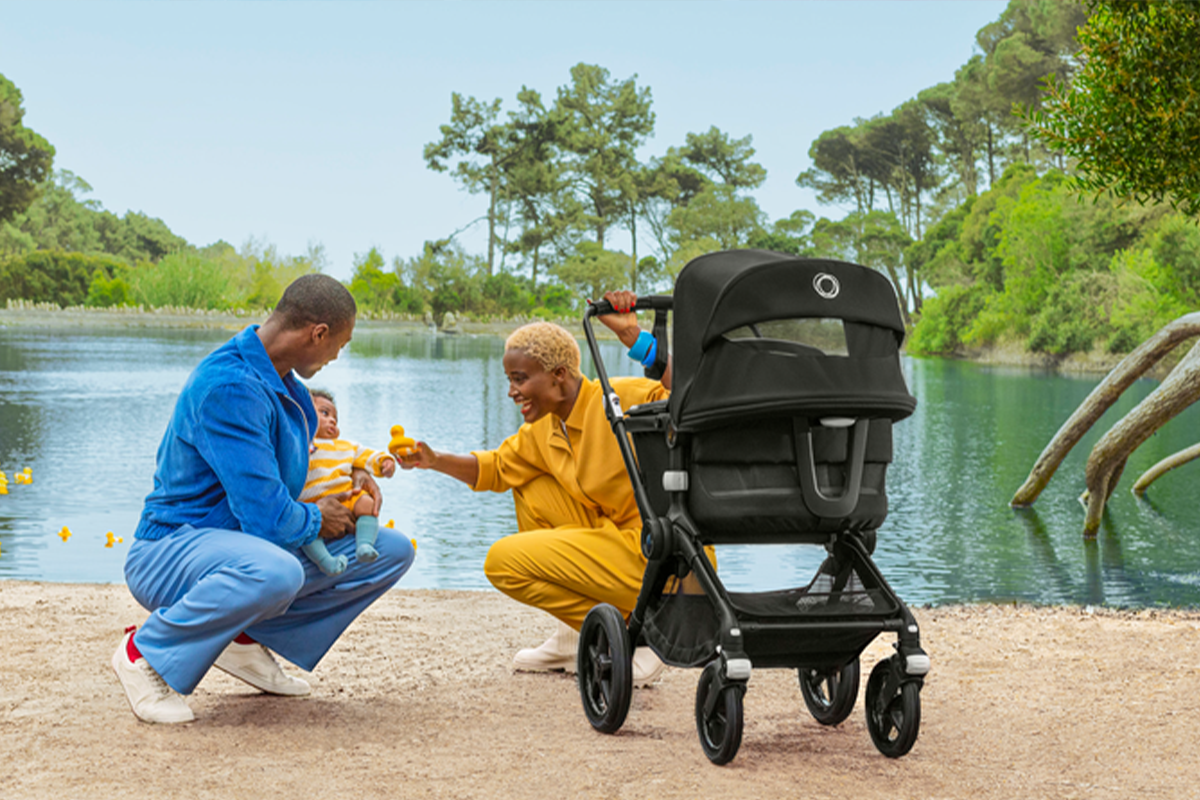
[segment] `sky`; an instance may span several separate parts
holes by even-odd
[[[72,170],[94,188],[89,198],[121,216],[129,209],[162,219],[176,233],[199,247],[222,239],[240,248],[250,239],[299,256],[313,243],[325,246],[329,274],[348,280],[355,256],[377,246],[386,258],[418,256],[424,243],[468,226],[458,239],[470,252],[485,252],[486,236],[486,197],[463,191],[447,174],[428,170],[421,152],[449,119],[453,91],[482,100],[502,99],[508,111],[523,86],[538,90],[549,103],[576,63],[596,64],[651,90],[656,131],[639,152],[645,160],[714,125],[735,139],[750,135],[768,179],[753,195],[771,221],[803,208],[837,220],[849,209],[821,206],[794,178],[811,165],[806,152],[821,132],[893,109],[923,89],[948,80],[977,50],[974,33],[1000,15],[1007,3],[994,0],[854,0],[793,2],[622,2],[467,2],[78,2],[0,0],[0,71],[24,93],[25,123],[56,147],[55,168]],[[628,251],[628,235],[617,233],[605,245]]]

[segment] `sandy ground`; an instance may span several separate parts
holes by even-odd
[[[183,726],[150,726],[134,719],[108,663],[124,627],[145,617],[123,587],[0,581],[0,606],[5,622],[0,659],[0,798],[242,798],[271,797],[598,798],[1200,798],[1200,612],[1121,612],[993,606],[915,609],[934,667],[923,692],[921,735],[909,756],[891,761],[875,751],[864,724],[861,697],[852,717],[837,728],[824,728],[807,716],[793,672],[761,669],[753,674],[745,701],[746,727],[739,755],[728,767],[711,766],[700,750],[692,716],[697,670],[669,669],[654,687],[635,691],[629,718],[618,735],[596,734],[586,722],[572,676],[512,673],[509,659],[517,648],[539,642],[553,628],[544,617],[492,592],[395,590],[363,614],[312,676],[313,695],[300,700],[266,696],[215,670],[189,699],[198,720]],[[877,639],[864,656],[864,673],[890,651],[891,637]]]

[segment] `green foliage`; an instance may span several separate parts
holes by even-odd
[[[120,217],[103,209],[97,201],[81,198],[92,191],[92,186],[69,170],[59,170],[41,186],[37,199],[22,213],[14,215],[10,221],[0,224],[0,255],[10,255],[39,250],[59,250],[90,253],[107,253],[121,259],[131,266],[143,261],[157,261],[167,254],[188,247],[187,241],[173,233],[161,220],[131,211]]]
[[[1033,130],[1053,148],[1077,160],[1078,184],[1086,191],[1135,198],[1140,202],[1169,201],[1190,216],[1200,215],[1200,5],[1194,2],[1150,2],[1146,0],[1091,0],[1092,16],[1078,34],[1081,66],[1073,81],[1049,80],[1049,98],[1041,110],[1025,115]]]
[[[907,347],[910,352],[920,355],[952,355],[963,343],[960,337],[967,330],[986,305],[988,290],[984,285],[967,286],[953,285],[945,288],[937,295],[926,300],[922,308],[920,320],[908,340]]]
[[[151,307],[173,306],[200,309],[223,310],[235,306],[233,294],[234,277],[230,270],[221,262],[208,259],[196,253],[179,252],[168,256],[156,264],[144,264],[130,273],[129,286],[134,299],[138,304]]]
[[[86,307],[107,307],[132,305],[132,292],[127,282],[119,275],[109,276],[102,268],[98,268],[93,274],[92,280],[89,286],[85,302]]]
[[[22,93],[12,82],[0,74],[0,224],[26,210],[38,195],[40,186],[49,174],[55,153],[55,148],[41,136],[22,124],[24,114]]]
[[[629,258],[627,254],[606,250],[594,242],[581,242],[575,253],[555,268],[555,276],[579,299],[600,299],[606,291],[622,289],[628,286],[627,273]]]
[[[1101,347],[1113,352],[1127,352],[1165,323],[1200,306],[1200,229],[1190,220],[1163,207],[1122,206],[1107,198],[1080,203],[1068,175],[1052,170],[1040,177],[1027,165],[1013,165],[995,185],[966,208],[947,216],[921,243],[912,246],[905,255],[917,261],[938,294],[927,301],[909,344],[913,351],[927,354],[953,352],[958,346],[981,346],[1005,340],[1023,341],[1028,350],[1060,356]]]
[[[764,215],[753,198],[738,196],[735,187],[725,184],[715,184],[708,187],[686,205],[675,208],[671,213],[668,220],[675,246],[679,247],[685,242],[705,237],[715,240],[721,250],[746,246],[750,237],[761,231]]]
[[[15,299],[53,303],[66,307],[83,305],[89,296],[89,288],[95,276],[103,276],[106,280],[121,274],[127,265],[113,257],[101,254],[89,254],[40,250],[0,260],[0,300]]]

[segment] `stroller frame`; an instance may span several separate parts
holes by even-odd
[[[703,666],[696,697],[696,725],[704,754],[717,765],[734,758],[741,744],[743,697],[754,668],[796,668],[806,706],[820,724],[838,725],[852,713],[860,682],[859,654],[878,634],[896,633],[895,654],[874,666],[866,687],[866,716],[871,739],[880,752],[893,759],[907,754],[917,739],[920,721],[920,690],[931,663],[920,645],[918,623],[872,560],[876,529],[830,528],[778,540],[825,546],[829,556],[809,587],[754,594],[727,592],[704,550],[705,533],[688,510],[688,432],[676,429],[666,401],[624,411],[609,381],[592,327],[592,318],[615,311],[605,300],[590,304],[583,317],[584,334],[607,402],[606,415],[617,439],[643,522],[641,544],[647,563],[639,596],[628,622],[615,607],[603,603],[590,611],[581,630],[577,665],[584,712],[595,729],[612,734],[623,725],[632,696],[632,648],[648,643],[668,665],[683,667]],[[813,432],[806,421],[795,429],[797,477],[806,505],[822,517],[844,517],[857,501],[870,425],[862,418],[825,418],[817,427],[844,428],[847,439],[846,482],[841,496],[823,492],[814,476]],[[714,646],[700,653],[672,650],[653,622],[655,602],[693,578],[703,601],[693,591],[686,601],[707,603],[715,620]],[[654,311],[659,361],[646,375],[659,378],[667,360],[667,315],[675,303],[672,295],[639,296],[635,308]],[[649,451],[636,451],[632,440],[657,441],[665,441],[666,461],[652,468],[662,472],[663,492],[656,492],[647,481]],[[796,601],[812,604],[804,613],[779,614],[779,606]],[[871,608],[846,612],[839,601],[869,598]],[[858,270],[867,268],[835,262],[813,262]],[[778,254],[758,252],[763,257],[805,262]],[[890,461],[890,422],[887,431]]]

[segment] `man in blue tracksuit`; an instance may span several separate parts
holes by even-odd
[[[334,555],[354,551],[354,523],[339,494],[314,503],[297,502],[308,470],[309,448],[318,420],[308,391],[295,377],[311,378],[350,341],[356,314],[355,301],[340,283],[325,275],[305,275],[291,284],[264,325],[249,327],[204,359],[185,384],[159,449],[154,483],[126,560],[125,576],[132,595],[151,614],[141,628],[128,632],[111,660],[135,715],[148,722],[186,722],[195,718],[184,700],[213,665],[271,694],[308,695],[308,683],[284,673],[267,648],[310,672],[350,623],[407,572],[415,553],[408,538],[388,528],[379,530],[379,558],[370,564],[351,558],[347,571],[328,577],[299,548],[322,537]],[[378,514],[379,490],[365,473],[360,479],[375,500]]]

